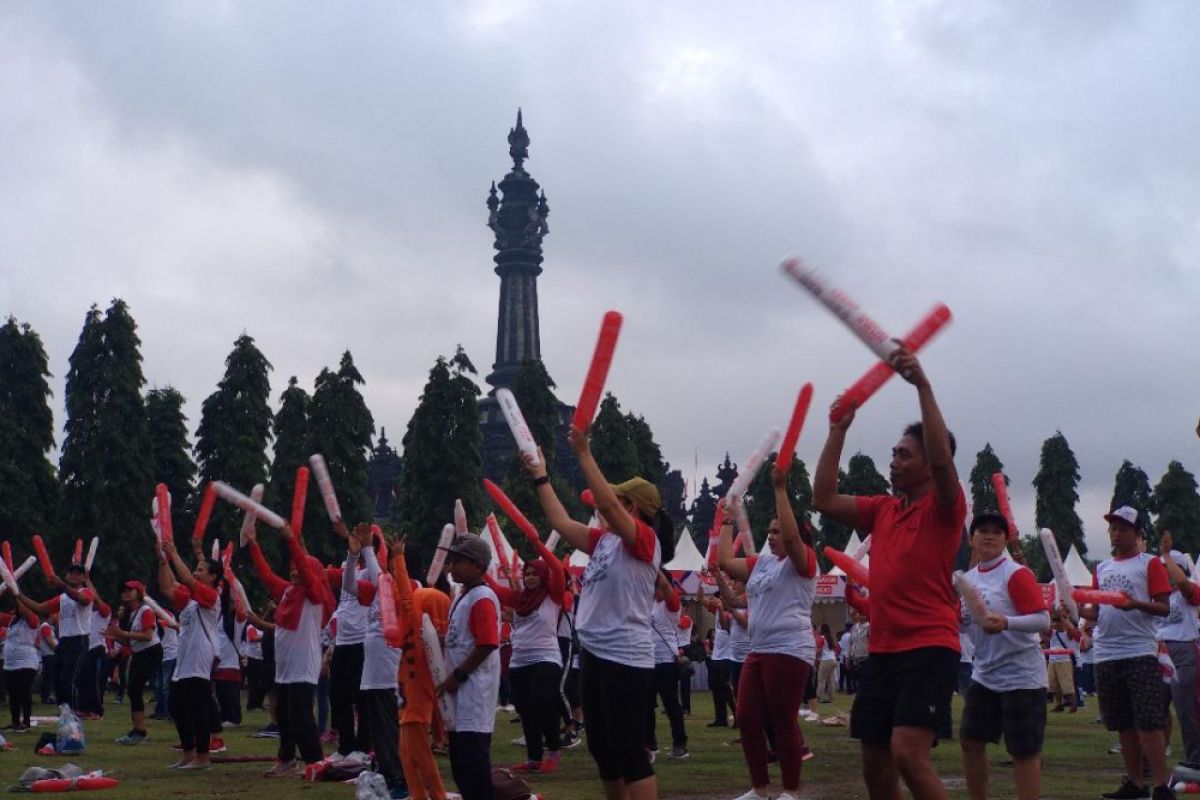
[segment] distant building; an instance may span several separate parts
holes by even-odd
[[[386,435],[386,428],[381,428],[378,443],[373,449],[369,463],[368,492],[374,505],[374,520],[380,523],[392,519],[398,481],[403,469],[403,460],[389,444]]]

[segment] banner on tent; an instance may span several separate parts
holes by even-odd
[[[815,589],[815,602],[833,602],[845,599],[845,579],[835,575],[825,575],[817,578]]]

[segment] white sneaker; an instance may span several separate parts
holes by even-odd
[[[526,746],[526,740],[524,736],[522,736],[511,740],[511,744],[515,746],[522,747]]]
[[[776,796],[775,800],[799,800],[799,798],[791,793],[784,790],[780,795]]]
[[[356,750],[347,755],[344,760],[350,762],[354,762],[360,764],[368,764],[370,761],[370,756],[366,753]]]
[[[749,790],[734,800],[771,800],[770,796],[759,794],[753,787]]]

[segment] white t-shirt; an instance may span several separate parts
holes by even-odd
[[[262,649],[262,640],[263,632],[253,625],[249,625],[245,630],[245,634],[241,646],[241,650],[244,656],[250,660],[262,660],[263,656]]]
[[[38,637],[37,648],[40,655],[45,656],[54,654],[55,648],[51,643],[51,638],[56,637],[56,633],[52,625],[47,622],[43,622],[39,629],[42,634]]]
[[[179,650],[179,636],[177,631],[172,627],[164,626],[162,630],[163,661],[168,661],[177,659]]]
[[[811,630],[811,610],[815,594],[816,557],[812,547],[805,545],[808,555],[808,569],[806,574],[799,574],[789,557],[770,554],[749,557],[751,572],[746,584],[751,653],[778,654],[789,655],[811,664],[815,658],[815,641],[804,633]]]
[[[305,597],[296,630],[289,630],[277,624],[275,632],[276,651],[275,668],[275,680],[278,684],[301,683],[318,684],[323,650],[319,646],[324,609],[321,604],[312,602]],[[303,592],[303,587],[291,584],[286,591]],[[339,630],[342,624],[339,616]]]
[[[678,642],[676,634],[681,610],[670,611],[667,607],[667,603],[661,600],[655,600],[651,616],[651,621],[653,632],[654,664],[676,662]]]
[[[730,632],[724,628],[718,625],[714,631],[713,648],[711,656],[712,660],[717,661],[730,660]]]
[[[234,639],[226,635],[223,616],[218,622],[219,650],[218,657],[218,669],[240,669],[241,664],[239,651],[234,641],[241,638],[241,631],[245,628],[246,622],[234,619]]]
[[[388,645],[384,637],[381,619],[381,601],[379,593],[376,589],[371,598],[371,602],[366,607],[366,629],[363,641],[364,649],[363,667],[360,680],[360,689],[365,690],[396,689],[398,685],[398,671],[402,650]],[[363,553],[367,563],[366,580],[376,583],[381,573],[374,551],[370,548],[364,548]],[[341,619],[339,619],[339,639],[341,632]]]
[[[102,615],[96,606],[93,603],[91,618],[91,628],[89,632],[89,649],[105,646],[105,641],[104,632],[108,628],[112,618],[111,609],[107,615]]]
[[[560,607],[548,594],[533,612],[526,616],[513,612],[511,640],[512,652],[509,665],[510,669],[528,666],[539,663],[551,663],[562,666],[562,657],[558,642],[558,627],[560,612]]]
[[[59,638],[90,635],[92,610],[94,603],[82,604],[77,603],[64,591],[60,596],[59,607]]]
[[[147,630],[151,630],[151,638],[146,641],[131,639],[128,643],[133,653],[141,652],[151,648],[160,643],[156,616],[153,611],[148,605],[143,604],[133,612],[130,625],[130,632],[140,633]]]
[[[995,692],[1047,688],[1047,677],[1039,633],[1008,630],[988,635],[964,608],[962,621],[975,646],[971,680]],[[1045,624],[1049,625],[1049,615],[1044,606],[1039,588],[1032,572],[1005,556],[979,564],[966,573],[966,578],[976,589],[991,612],[1010,617],[1039,613],[1045,615]]]
[[[1094,639],[1095,663],[1146,656],[1158,656],[1156,617],[1140,610],[1123,610],[1111,605],[1100,605]],[[1102,591],[1123,591],[1138,600],[1149,602],[1154,594],[1170,594],[1170,587],[1165,568],[1157,557],[1143,553],[1124,558],[1113,558],[1103,561],[1097,566],[1093,584]]]
[[[841,660],[845,661],[848,657],[850,642],[850,634],[848,629],[839,638],[839,648]]]
[[[660,547],[653,529],[636,519],[637,539],[635,546],[627,546],[617,533],[591,528],[591,555],[583,577],[577,620],[577,631],[581,646],[595,657],[634,668],[653,669],[654,651],[650,621],[657,570],[661,559]]]
[[[1200,636],[1197,615],[1197,605],[1200,605],[1200,586],[1193,583],[1193,594],[1194,602],[1190,602],[1178,589],[1172,588],[1169,601],[1170,610],[1168,616],[1156,618],[1159,641],[1196,641]],[[1182,554],[1179,560],[1183,560]]]
[[[362,644],[365,638],[368,624],[368,607],[363,605],[359,601],[357,592],[347,592],[343,586],[339,592],[339,600],[336,612],[338,622],[335,642],[335,646]],[[371,580],[365,570],[356,570],[356,580]]]
[[[1079,655],[1079,642],[1066,631],[1055,629],[1051,631],[1048,648],[1052,650],[1069,650],[1071,653],[1052,653],[1048,655],[1048,659],[1051,663],[1070,662],[1073,654]]]
[[[751,647],[751,635],[749,623],[745,626],[741,625],[736,616],[733,616],[730,627],[730,659],[738,663],[744,663],[750,653]],[[802,632],[797,630],[796,635],[800,636]],[[744,608],[743,613],[748,613]]]
[[[3,648],[4,671],[12,671],[28,669],[37,669],[42,662],[36,646],[39,635],[37,626],[31,627],[22,613],[17,613],[8,628]]]
[[[219,596],[215,598],[211,607],[205,608],[196,601],[186,587],[181,585],[176,589],[175,598],[176,606],[184,605],[177,618],[180,626],[179,642],[173,681],[195,678],[210,679],[214,660],[218,651],[217,627],[220,615]]]
[[[488,733],[493,732],[500,680],[500,656],[498,647],[493,649],[454,694],[455,714],[454,731]],[[499,641],[500,603],[494,592],[485,584],[480,584],[463,593],[454,603],[451,609],[445,643],[445,669],[448,676],[468,657],[476,645],[476,639],[470,624],[472,609],[477,603],[492,603],[496,622],[495,641]]]
[[[974,658],[974,644],[969,634],[964,631],[960,630],[959,636],[960,644],[960,663],[964,663],[969,664],[973,662]]]

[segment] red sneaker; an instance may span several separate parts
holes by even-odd
[[[556,771],[558,767],[560,759],[560,752],[556,751],[548,752],[546,758],[540,763],[540,773],[552,773]]]
[[[227,751],[226,744],[222,738],[214,736],[210,738],[209,749],[209,753],[222,753]]]
[[[513,773],[538,773],[542,771],[542,763],[535,761],[529,761],[516,764],[510,768]]]

